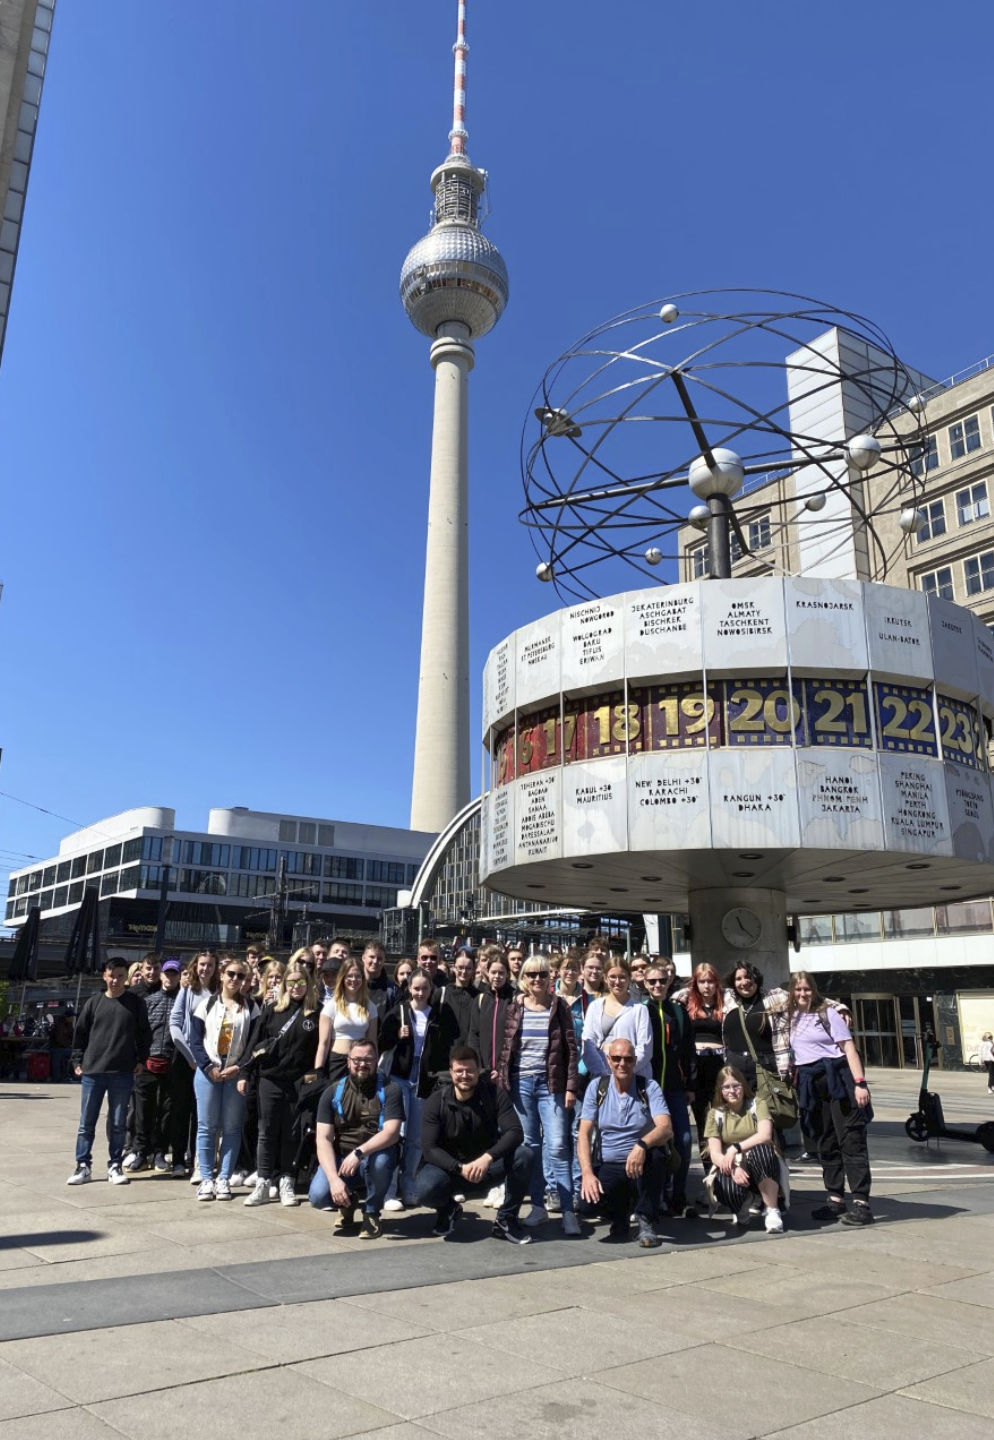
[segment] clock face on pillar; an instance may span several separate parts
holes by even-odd
[[[759,915],[747,907],[739,906],[729,909],[723,916],[721,922],[722,935],[728,944],[737,949],[745,950],[754,947],[760,940],[762,933],[762,921]]]

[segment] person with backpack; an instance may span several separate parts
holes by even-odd
[[[590,1206],[601,1208],[610,1221],[609,1241],[624,1242],[630,1238],[630,1215],[635,1213],[640,1248],[656,1248],[662,1243],[655,1230],[662,1195],[665,1166],[663,1148],[672,1138],[672,1125],[663,1095],[656,1081],[636,1075],[637,1051],[632,1040],[621,1037],[608,1041],[605,1059],[612,1073],[592,1079],[585,1093],[578,1136],[582,1199]]]
[[[346,1074],[332,1081],[324,1090],[317,1107],[316,1143],[319,1166],[309,1188],[309,1204],[321,1210],[337,1207],[341,1217],[334,1233],[344,1235],[355,1233],[354,1213],[360,1202],[363,1214],[360,1239],[373,1240],[382,1234],[380,1218],[386,1196],[398,1164],[403,1103],[398,1086],[377,1074],[377,1048],[371,1040],[356,1039],[348,1053]]]
[[[703,1132],[712,1166],[707,1183],[713,1187],[713,1196],[732,1211],[733,1225],[748,1225],[748,1207],[751,1197],[758,1194],[766,1207],[764,1224],[767,1233],[780,1234],[785,1230],[779,1206],[780,1160],[775,1147],[773,1122],[765,1102],[754,1095],[742,1072],[734,1066],[724,1066],[719,1071]]]
[[[220,955],[221,990],[204,995],[191,1014],[189,1047],[197,1066],[194,1078],[198,1122],[197,1137],[197,1162],[201,1180],[196,1197],[198,1201],[231,1200],[230,1180],[238,1154],[245,1104],[243,1093],[237,1088],[242,1066],[251,1054],[258,1011],[253,1001],[243,992],[251,973],[246,963],[231,954]],[[216,1181],[214,1163],[219,1133],[221,1140],[221,1154]]]

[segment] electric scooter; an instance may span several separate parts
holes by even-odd
[[[963,1128],[949,1127],[945,1124],[942,1103],[939,1095],[928,1090],[931,1065],[938,1054],[939,1044],[931,1030],[926,1030],[923,1040],[924,1057],[918,1110],[909,1117],[905,1124],[905,1129],[909,1138],[915,1142],[924,1143],[933,1138],[945,1138],[980,1144],[989,1152],[994,1153],[994,1121],[985,1122],[973,1130]]]

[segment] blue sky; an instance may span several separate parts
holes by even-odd
[[[455,0],[287,0],[279,14],[259,0],[177,0],[170,7],[107,0],[58,8],[0,382],[4,466],[0,625],[4,683],[0,790],[84,824],[140,803],[175,806],[181,826],[200,828],[211,805],[235,805],[397,825],[407,823],[417,672],[432,391],[427,342],[409,324],[396,296],[400,263],[427,226],[430,171],[447,153]],[[492,177],[488,231],[509,264],[512,298],[499,327],[479,344],[471,386],[473,675],[502,635],[551,608],[520,524],[519,434],[530,397],[549,362],[590,327],[650,298],[711,286],[754,285],[801,291],[873,317],[907,362],[942,377],[994,351],[990,272],[989,65],[994,29],[990,8],[786,0],[683,6],[625,0],[470,0],[469,153]],[[69,824],[0,797],[0,842],[7,857],[51,855]]]

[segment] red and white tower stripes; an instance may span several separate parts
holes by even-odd
[[[453,46],[454,56],[453,124],[449,134],[451,154],[466,155],[468,133],[465,125],[466,101],[467,58],[469,47],[466,37],[466,0],[458,0],[457,39]]]

